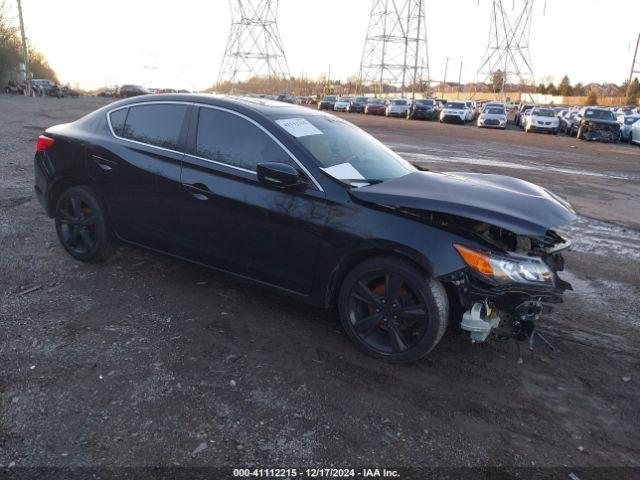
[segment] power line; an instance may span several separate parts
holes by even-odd
[[[277,18],[279,0],[230,0],[232,16],[232,23],[218,79],[218,87],[224,82],[236,83],[247,80],[252,77],[265,77],[269,79],[273,87],[277,80],[289,79],[289,69],[278,27]]]
[[[409,88],[414,98],[416,86],[424,84],[424,72],[426,68],[427,88],[429,87],[429,63],[425,7],[425,0],[373,0],[368,28],[360,68],[359,85],[375,85],[380,93],[384,93],[384,85],[390,85],[400,89],[403,96]]]
[[[516,10],[512,16],[507,13],[502,0],[493,0],[492,5],[489,41],[487,48],[477,72],[476,77],[486,83],[493,79],[496,72],[502,72],[500,85],[493,85],[494,90],[504,91],[505,86],[510,83],[527,84],[534,84],[534,76],[529,47],[534,0],[523,0],[522,7]],[[515,10],[515,1],[513,6]]]

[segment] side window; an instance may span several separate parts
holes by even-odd
[[[128,108],[125,108],[118,110],[109,114],[109,119],[115,135],[122,137],[124,129],[125,122],[128,112]]]
[[[208,108],[201,108],[199,114],[195,155],[207,159],[256,172],[258,163],[267,162],[274,162],[287,163],[295,167],[296,166],[287,153],[263,131],[255,125],[243,118],[227,112]]]
[[[123,132],[122,137],[129,139],[156,146],[174,150],[178,150],[178,142],[187,109],[187,105],[170,104],[151,104],[131,107],[127,116]]]

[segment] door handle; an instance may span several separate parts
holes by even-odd
[[[115,166],[116,166],[116,162],[111,161],[97,155],[92,155],[92,158],[101,170],[108,172],[112,171]]]
[[[199,183],[193,184],[184,184],[185,189],[195,198],[200,201],[204,201],[208,200],[213,193],[205,184]]]

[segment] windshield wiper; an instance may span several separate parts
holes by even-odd
[[[347,183],[353,186],[353,184],[359,184],[366,183],[370,185],[373,185],[378,184],[384,182],[384,180],[376,179],[340,179],[340,181]]]

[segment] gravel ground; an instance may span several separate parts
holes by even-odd
[[[437,170],[505,173],[536,182],[569,197],[582,216],[567,232],[576,242],[568,256],[566,277],[576,289],[541,326],[557,351],[524,351],[524,364],[518,366],[514,344],[472,345],[459,334],[447,334],[438,348],[421,364],[390,366],[361,355],[341,332],[335,312],[318,310],[243,282],[156,255],[124,247],[104,265],[84,265],[71,259],[57,242],[52,221],[45,216],[33,194],[32,165],[34,138],[50,125],[70,121],[106,103],[102,98],[56,99],[0,96],[0,466],[273,466],[386,465],[393,466],[640,467],[640,187],[640,149],[622,145],[589,144],[569,138],[359,116],[344,114],[409,159]]]

